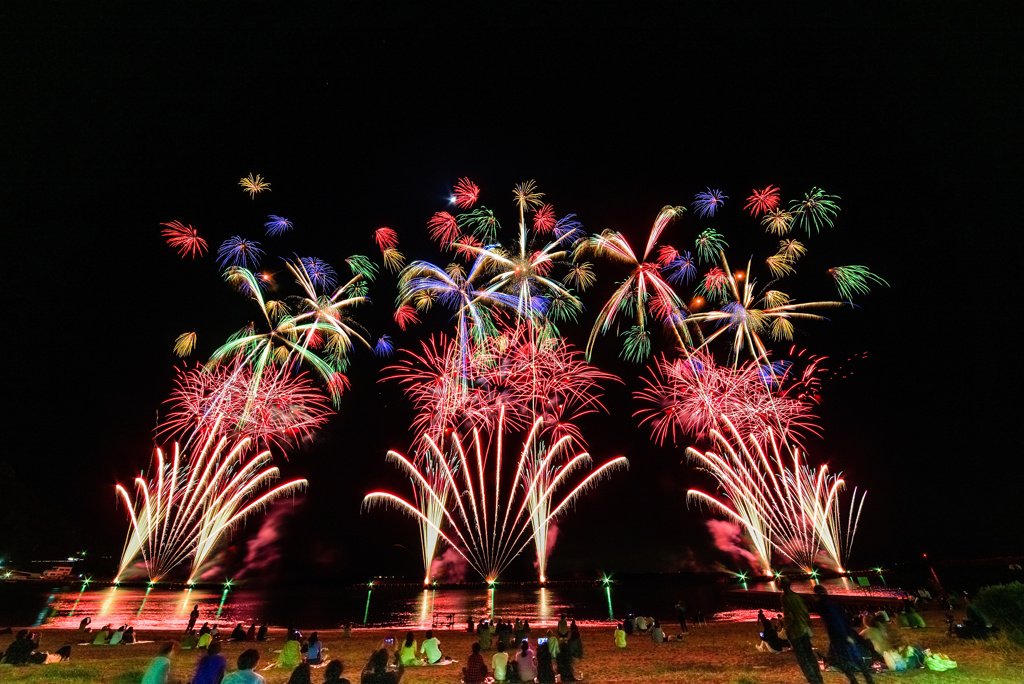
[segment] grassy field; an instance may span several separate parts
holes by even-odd
[[[715,623],[693,628],[681,643],[653,644],[648,637],[632,637],[624,651],[614,648],[611,627],[582,627],[585,657],[575,663],[585,682],[645,682],[783,684],[803,681],[793,655],[758,653],[756,629],[752,623]],[[960,664],[957,670],[939,673],[922,670],[878,675],[877,681],[958,684],[1021,684],[1024,680],[1024,649],[1003,640],[988,642],[968,642],[947,638],[939,614],[926,614],[930,627],[912,632],[914,640],[935,651],[945,653]],[[121,684],[136,683],[157,649],[156,643],[108,647],[74,646],[70,663],[22,667],[0,666],[0,682],[108,683]],[[329,649],[329,657],[342,659],[351,682],[359,682],[359,672],[373,650],[385,636],[404,637],[404,632],[377,630],[357,630],[346,640],[338,631],[320,631],[321,637]],[[464,632],[437,630],[444,653],[462,662],[451,666],[407,669],[402,683],[457,683],[461,677],[461,666],[468,656],[473,638]],[[257,645],[263,656],[258,668],[270,684],[284,684],[291,673],[277,668],[262,669],[273,662],[283,642],[283,631],[271,632],[271,640]],[[176,651],[173,657],[172,681],[184,684],[189,679],[198,656],[196,652]],[[74,631],[41,629],[41,650],[54,651],[74,637]],[[233,670],[236,657],[247,645],[227,642],[223,650]],[[143,632],[139,638],[159,641],[176,635]],[[823,628],[816,624],[816,647],[827,646]],[[826,672],[825,682],[846,682],[845,677],[837,672]],[[8,636],[0,639],[0,648],[7,648]],[[314,671],[314,682],[322,679],[321,671]]]

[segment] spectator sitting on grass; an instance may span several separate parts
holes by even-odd
[[[238,671],[230,674],[223,679],[222,684],[265,684],[265,678],[253,671],[259,661],[259,651],[255,649],[248,649],[240,654],[237,660]]]
[[[327,665],[324,674],[324,684],[351,684],[347,678],[342,677],[344,669],[343,662],[337,659],[333,659]]]
[[[487,669],[485,664],[481,655],[481,646],[479,642],[472,643],[472,650],[467,662],[467,666],[463,670],[463,680],[465,684],[483,684],[487,675]],[[485,625],[484,630],[488,629]]]
[[[161,645],[157,655],[149,665],[141,680],[141,684],[167,684],[170,667],[170,659],[174,646],[173,642],[166,642]]]

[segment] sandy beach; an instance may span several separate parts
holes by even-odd
[[[780,684],[803,681],[791,653],[773,654],[756,651],[757,631],[753,623],[713,622],[706,626],[696,626],[678,643],[654,644],[648,636],[631,636],[626,649],[614,648],[611,626],[585,626],[581,628],[585,651],[574,667],[585,682],[684,682]],[[947,638],[941,612],[924,613],[929,627],[912,632],[913,640],[936,652],[946,653],[960,664],[957,670],[937,674],[924,670],[900,673],[883,673],[879,680],[957,683],[1018,684],[1024,680],[1024,650],[1001,640],[982,643]],[[73,646],[71,662],[23,667],[0,666],[0,682],[97,682],[119,684],[138,682],[161,641],[178,639],[179,633],[144,631],[138,637],[151,642],[126,646]],[[322,630],[318,633],[329,649],[328,658],[340,658],[346,665],[346,675],[354,683],[372,651],[388,636],[404,638],[404,630],[357,629],[346,639],[340,630]],[[461,680],[461,670],[475,637],[461,630],[434,630],[445,654],[461,662],[443,667],[407,668],[403,683],[455,683]],[[291,672],[271,666],[283,644],[284,630],[273,629],[267,642],[255,644],[261,654],[260,671],[270,684],[285,684]],[[171,680],[182,684],[188,682],[199,653],[175,650]],[[39,628],[41,650],[53,651],[75,640],[75,630]],[[223,642],[223,648],[232,672],[237,655],[254,644]],[[827,638],[815,619],[816,647],[826,647]],[[824,673],[826,681],[846,682],[841,672]],[[12,637],[0,637],[0,648],[6,649]],[[322,671],[314,671],[314,681],[322,680]],[[422,642],[423,632],[416,632],[417,642]]]

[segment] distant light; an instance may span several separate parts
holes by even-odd
[[[453,195],[449,197],[449,203],[454,204],[457,200],[457,198]]]

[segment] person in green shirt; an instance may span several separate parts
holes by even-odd
[[[158,655],[153,660],[148,667],[141,680],[142,684],[167,684],[170,668],[170,657],[174,647],[173,642],[168,642],[161,645]]]
[[[824,684],[817,660],[814,655],[811,646],[810,616],[803,599],[792,590],[791,581],[786,576],[779,581],[783,590],[781,599],[784,618],[784,623],[787,635],[798,663],[809,684]]]

